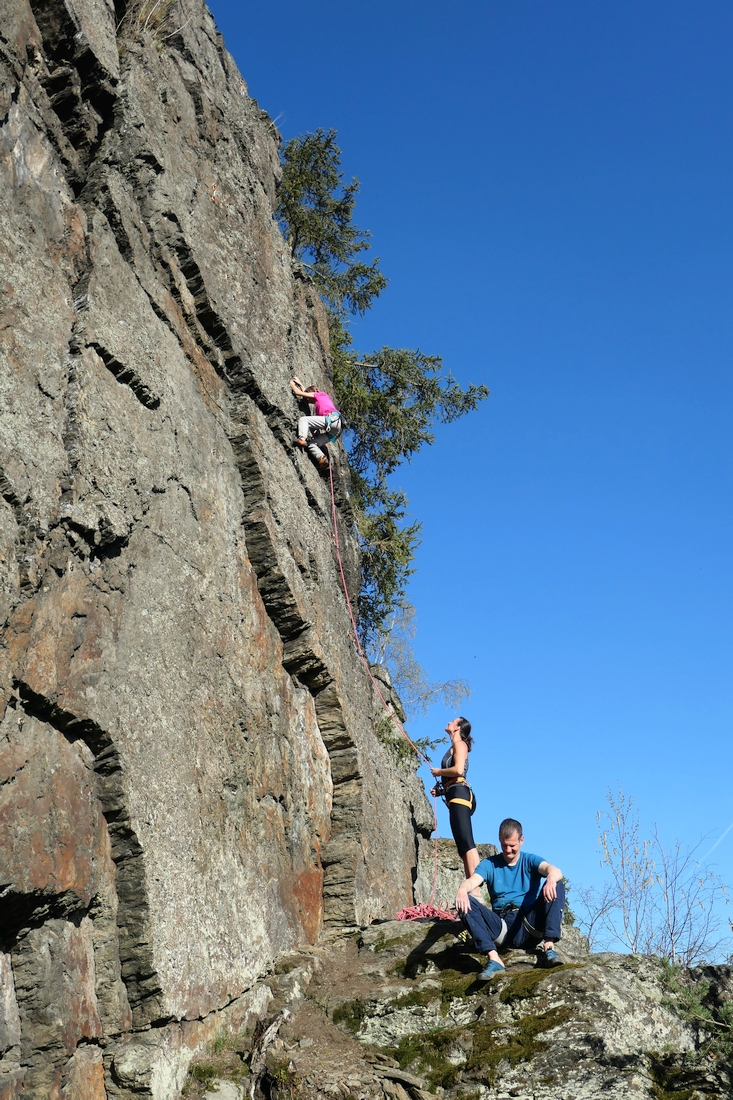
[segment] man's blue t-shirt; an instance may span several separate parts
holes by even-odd
[[[516,864],[508,866],[502,853],[483,860],[478,864],[474,873],[480,875],[486,883],[493,908],[498,911],[511,904],[521,907],[525,902],[529,906],[537,899],[542,881],[542,877],[539,873],[539,866],[545,861],[543,857],[522,851]]]

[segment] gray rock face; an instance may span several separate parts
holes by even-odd
[[[453,905],[458,887],[465,877],[465,871],[453,839],[439,838],[436,845],[434,841],[422,849],[418,875],[415,888],[416,900],[420,902],[429,902],[433,892],[433,883],[435,880],[435,897],[439,904],[449,907]],[[477,843],[477,848],[481,859],[497,854],[498,850],[495,845]]]
[[[330,925],[353,924],[409,905],[431,814],[413,771],[400,768],[374,734],[374,693],[353,645],[334,547],[329,486],[293,444],[298,409],[287,384],[293,373],[328,387],[328,336],[322,304],[290,260],[272,214],[279,166],[276,131],[248,92],[201,0],[139,7],[109,0],[0,0],[0,391],[0,714],[0,978],[0,1096],[176,1097],[192,1053],[227,1020],[233,1027],[261,1008],[255,980],[274,956]],[[348,470],[338,450],[333,458],[339,539],[352,598],[358,589],[358,552],[351,534]]]

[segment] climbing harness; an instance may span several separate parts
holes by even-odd
[[[475,801],[473,792],[465,778],[458,777],[449,782],[447,788],[441,787],[440,792],[435,792],[445,795],[449,789],[459,784],[467,787],[470,796],[470,800],[458,797],[446,798],[446,803],[448,806],[453,805],[461,805],[466,807],[473,812],[475,805]]]
[[[325,425],[324,429],[330,442],[334,442],[338,439],[342,432],[342,421],[341,414],[337,412],[328,413],[325,417]]]
[[[341,557],[333,476],[333,468],[329,457],[328,463],[334,536],[334,542],[345,599],[358,652],[374,688],[387,714],[420,758],[429,766],[430,762],[408,734],[385,699],[378,683],[373,675],[360,641],[346,581]],[[438,850],[436,795],[433,795],[433,806],[434,859],[432,888],[430,906],[434,905],[437,882]]]
[[[473,810],[473,794],[470,801],[465,799],[459,798],[454,798],[447,800],[447,805],[461,805]]]

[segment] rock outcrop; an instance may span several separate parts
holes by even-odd
[[[566,928],[560,945],[566,965],[555,970],[537,969],[533,956],[517,950],[505,954],[506,974],[487,984],[476,980],[484,960],[457,943],[455,923],[383,922],[282,960],[266,984],[272,995],[269,1018],[283,1019],[266,1056],[265,1093],[275,1100],[353,1097],[362,1100],[608,1100],[729,1100],[733,1087],[730,1059],[733,1012],[733,977],[730,966],[675,971],[652,957],[588,953],[586,940],[573,928]],[[241,1036],[195,1065],[186,1096],[216,1100],[215,1081],[227,1082],[232,1098],[250,1094],[253,1037]]]
[[[375,735],[373,691],[354,647],[334,547],[329,484],[294,446],[297,408],[287,383],[294,373],[328,387],[328,337],[324,309],[302,272],[294,269],[273,216],[279,165],[276,128],[252,99],[201,0],[0,0],[0,349],[2,400],[0,427],[0,971],[0,1097],[177,1097],[193,1052],[225,1025],[235,1029],[263,1008],[258,978],[276,954],[316,939],[323,927],[360,924],[410,903],[432,817],[420,785]],[[345,462],[334,452],[339,542],[352,598],[360,585]]]

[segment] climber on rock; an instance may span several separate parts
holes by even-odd
[[[445,729],[451,739],[451,747],[443,756],[440,767],[431,767],[431,773],[438,782],[431,790],[431,794],[443,796],[449,811],[450,824],[456,846],[463,863],[467,879],[473,874],[479,864],[480,858],[473,836],[471,819],[476,807],[476,799],[466,777],[469,765],[468,755],[473,745],[470,722],[465,717],[458,717],[449,722]]]
[[[554,948],[560,937],[565,898],[565,890],[560,869],[538,856],[521,850],[524,840],[521,823],[508,817],[500,823],[499,834],[501,853],[481,861],[473,874],[461,883],[456,896],[456,907],[472,935],[478,950],[488,955],[487,964],[478,976],[480,980],[489,980],[504,972],[505,968],[496,947],[515,947],[536,952],[538,966],[553,967],[563,965],[563,961]],[[470,893],[484,882],[487,888],[492,906],[491,910]]]
[[[297,443],[299,447],[307,448],[309,454],[316,462],[321,471],[328,470],[329,460],[323,449],[328,442],[333,442],[341,435],[342,427],[341,415],[336,408],[330,396],[326,392],[316,390],[314,386],[304,388],[298,377],[293,377],[290,383],[292,391],[297,397],[314,403],[314,415],[301,417],[298,424],[298,434]]]

